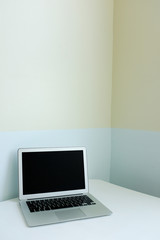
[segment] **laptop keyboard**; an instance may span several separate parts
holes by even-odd
[[[28,201],[26,202],[29,208],[30,212],[36,212],[50,210],[54,210],[63,208],[67,208],[76,207],[92,205],[96,204],[95,202],[90,199],[87,195],[85,195],[81,196],[67,197],[50,199],[40,200],[36,200]]]

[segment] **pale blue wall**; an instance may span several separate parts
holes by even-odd
[[[110,164],[110,129],[104,128],[96,129],[90,129],[68,130],[62,130],[40,131],[31,131],[1,132],[0,135],[0,165],[1,163],[0,172],[0,201],[19,196],[18,195],[18,182],[17,159],[17,149],[23,147],[50,147],[73,146],[84,146],[87,148],[88,164],[88,168],[89,178],[97,178],[105,180],[109,180]]]
[[[146,193],[154,195],[160,197],[160,132],[146,131],[138,130],[116,129],[117,128],[111,130],[111,167],[110,178],[111,182],[125,187]]]
[[[84,146],[87,148],[88,158],[88,166],[89,178],[99,178],[132,189],[160,197],[160,133],[158,132],[121,129],[98,128],[96,129],[62,130],[42,131],[35,131],[1,132],[0,135],[0,143],[1,141],[0,150],[1,154],[0,161],[1,166],[0,169],[0,201],[19,196],[18,195],[18,182],[17,159],[17,149],[21,147],[42,147],[77,146]],[[110,169],[110,159],[111,161],[111,172]]]

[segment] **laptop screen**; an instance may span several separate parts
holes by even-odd
[[[83,151],[62,151],[40,152],[28,152],[22,153],[23,178],[23,194],[32,194],[61,191],[74,190],[85,188],[84,175]]]
[[[81,190],[85,190],[86,186],[86,175],[85,177],[86,171],[85,172],[86,165],[84,159],[85,158],[84,149],[59,149],[54,149],[24,149],[19,151],[19,161],[21,162],[20,166],[21,168],[20,187],[22,191],[22,195],[25,196],[45,196],[45,194],[49,194],[54,193],[54,195],[58,194],[63,195],[63,192],[72,192]]]

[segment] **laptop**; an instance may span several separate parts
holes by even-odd
[[[19,200],[21,208],[27,224],[30,227],[62,222],[110,215],[111,211],[107,208],[99,201],[88,192],[88,184],[87,163],[86,148],[82,147],[68,147],[64,148],[24,148],[18,149],[19,186]]]

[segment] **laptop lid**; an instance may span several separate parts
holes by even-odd
[[[86,148],[82,147],[68,147],[64,148],[22,148],[18,150],[18,156],[19,178],[19,200],[50,197],[56,196],[56,197],[64,195],[83,194],[88,193],[88,182],[87,167]]]

